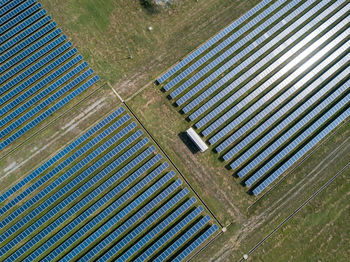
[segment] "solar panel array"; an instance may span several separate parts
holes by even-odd
[[[349,84],[350,38],[350,4],[344,0],[336,1],[326,0],[320,1],[276,0],[262,2],[191,54],[162,76],[158,80],[168,96],[194,127],[240,178],[247,187],[256,195],[260,193],[304,156],[326,136],[347,118],[350,110]]]
[[[98,81],[98,77],[73,47],[61,30],[37,1],[33,0],[18,1],[2,1],[0,8],[0,112],[1,119],[0,130],[0,150],[2,150],[27,133],[87,89]]]
[[[0,196],[0,256],[3,261],[51,261],[55,260],[70,261],[80,259],[86,261],[94,260],[105,261],[155,260],[162,261],[175,258],[180,262],[188,257],[218,232],[218,227],[191,191],[163,157],[124,107],[120,107],[86,132],[49,160],[43,163]]]

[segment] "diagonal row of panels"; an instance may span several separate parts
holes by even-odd
[[[298,0],[282,1],[276,0],[263,7],[256,6],[256,13],[239,20],[239,24],[222,38],[222,42],[207,48],[200,58],[195,58],[180,68],[181,63],[167,72],[177,72],[158,82],[163,84],[164,89],[197,130],[219,155],[250,188],[254,194],[258,194],[301,158],[323,138],[346,119],[349,113],[349,64],[350,36],[349,23],[350,5],[345,1],[304,1]]]
[[[37,126],[46,119],[96,83],[99,78],[78,53],[61,30],[37,1],[33,0],[3,2],[0,8],[0,114],[1,118],[0,129],[0,150],[3,150]]]
[[[171,259],[184,260],[215,234],[218,228],[193,194],[165,160],[124,107],[121,107],[91,128],[56,155],[38,167],[1,195],[0,216],[0,257],[5,261],[51,261],[59,259],[63,261],[82,260],[117,261],[152,260],[163,261]]]

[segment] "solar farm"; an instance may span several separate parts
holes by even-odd
[[[345,1],[337,1],[332,4],[328,1],[307,1],[303,3],[299,1],[263,1],[177,64],[157,80],[178,108],[239,178],[243,180],[245,185],[252,188],[252,193],[257,196],[349,116],[349,50],[349,21],[348,13],[350,5]],[[256,12],[270,4],[256,16]],[[266,19],[273,11],[274,15]]]
[[[350,69],[350,3],[345,0],[266,0],[149,1],[160,5],[152,9],[142,1],[86,0],[0,0],[0,261],[311,261],[348,261],[350,172]]]

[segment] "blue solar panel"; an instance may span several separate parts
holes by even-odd
[[[118,244],[113,247],[99,259],[102,261],[106,261],[122,250],[122,249],[137,237],[141,235],[145,231],[150,228],[154,224],[171,209],[175,207],[190,191],[186,188],[178,193],[169,200],[162,206],[157,209],[153,214],[146,219],[130,232],[119,241],[118,240]],[[132,217],[130,219],[108,235],[108,237],[101,241],[92,249],[81,258],[87,261],[92,259],[100,254],[102,250],[115,241],[127,230],[132,227],[132,223],[127,222],[131,221],[135,224]]]
[[[276,54],[280,51],[288,50],[288,46],[292,44],[301,36],[311,29],[322,19],[328,15],[342,3],[338,2],[329,7],[319,15],[309,22],[305,24],[305,21],[319,11],[324,6],[325,2],[321,2],[289,26],[289,30],[284,30],[274,37],[274,38],[264,45],[259,47],[259,50],[245,60],[240,62],[237,67],[232,70],[208,89],[201,94],[186,106],[183,109],[184,112],[188,112],[221,87],[225,83],[234,77],[240,71],[244,72],[242,75],[222,90],[188,117],[193,121],[231,92],[238,86],[260,69],[270,63],[273,57],[267,56],[261,59],[259,58],[267,51],[272,52],[272,55]],[[283,42],[279,43],[280,41],[290,34],[290,32],[302,24],[304,26]],[[245,93],[248,89],[238,89],[235,94],[237,98]],[[199,128],[209,121],[203,120],[200,122],[196,123],[196,127]],[[264,41],[265,37],[264,36],[256,40],[260,42]],[[246,48],[256,48],[254,42],[250,47]],[[324,22],[328,24],[321,28],[325,28],[332,23]],[[254,65],[252,69],[246,70],[249,66]],[[272,48],[278,43],[278,49]],[[238,60],[244,57],[239,55]],[[271,29],[273,32],[277,25]],[[260,62],[255,61],[260,59]],[[271,31],[269,35],[273,33]]]
[[[51,16],[46,16],[42,19],[39,18],[41,18],[46,14],[46,10],[43,9],[36,13],[32,16],[26,19],[21,23],[9,31],[0,36],[0,44],[8,40],[8,41],[0,46],[0,52],[1,54],[6,50],[15,45],[28,36],[47,23],[51,20]],[[36,23],[29,27],[28,26],[35,22],[36,22]],[[35,21],[39,20],[38,22]],[[11,39],[9,38],[14,37]]]
[[[27,8],[31,5],[35,3],[37,1],[33,0],[27,0],[22,4],[16,7],[6,14],[0,17],[0,25],[4,24],[5,23],[9,20],[17,15]]]
[[[139,240],[139,241],[134,243],[129,250],[128,250],[121,256],[118,259],[120,262],[128,260],[131,257],[136,255],[138,251],[152,241],[156,237],[164,231],[174,222],[192,207],[196,201],[197,200],[193,197],[188,200],[182,205],[178,208],[165,219],[161,222],[148,233]],[[106,258],[107,258],[111,256],[113,252],[108,252],[102,257],[97,261],[102,261]]]
[[[174,78],[167,84],[163,88],[167,91],[169,90],[185,78],[199,67],[225,48],[230,44],[257,24],[262,20],[266,18],[270,14],[276,12],[275,10],[286,2],[283,0],[279,0],[267,8],[253,19],[251,20],[232,35],[224,40],[224,41],[214,48],[209,52],[199,59],[193,64],[187,68]],[[231,47],[225,52],[200,71],[195,76],[188,80],[178,88],[170,94],[171,98],[174,98],[189,87],[192,84],[201,77],[203,76],[213,68],[236,51],[245,44],[256,35],[261,32],[274,21],[280,18],[283,13],[293,7],[299,1],[294,0],[281,10],[277,11],[277,13],[271,17],[256,29],[248,34],[248,35]]]
[[[13,56],[17,53],[25,48],[30,45],[32,45],[26,50],[25,54],[23,51],[21,54],[10,60],[0,67],[0,71],[2,72],[6,70],[22,59],[38,49],[45,44],[50,41],[61,33],[60,29],[55,30],[50,34],[41,39],[40,38],[56,27],[56,23],[52,22],[45,26],[41,29],[8,51],[0,56],[0,63],[1,63]],[[33,43],[39,39],[37,43],[33,44]]]
[[[149,188],[116,215],[110,219],[101,227],[82,242],[66,255],[62,259],[62,261],[69,261],[78,255],[82,252],[96,240],[106,232],[112,228],[115,224],[123,218],[129,213],[133,211],[138,206],[143,203],[156,192],[168,182],[176,173],[169,173],[166,175],[151,187]],[[164,200],[178,188],[181,186],[182,182],[181,180],[176,180],[158,195],[154,199],[148,203],[124,223],[125,226],[129,226],[142,217],[150,211],[156,206]]]
[[[42,80],[36,83],[34,86],[30,87],[34,83],[51,70],[55,68],[59,65],[63,63],[70,58],[76,53],[76,49],[72,49],[44,68],[17,87],[13,89],[8,93],[0,99],[0,104],[3,100],[5,104],[7,99],[13,95],[11,94],[17,93],[19,89],[24,89],[27,87],[29,87],[24,93],[20,94],[20,96],[5,105],[4,107],[0,108],[0,117],[6,113],[32,95],[48,84],[53,80],[78,63],[83,59],[81,55],[75,57],[67,63],[61,67],[54,71]]]
[[[204,52],[227,35],[228,34],[233,31],[239,26],[252,16],[254,15],[272,1],[270,0],[263,0],[257,5],[245,14],[238,19],[232,23],[219,33],[197,49],[187,57],[177,64],[167,72],[157,79],[158,83],[162,83],[194,59],[202,53]]]
[[[254,139],[262,132],[268,128],[293,107],[296,105],[323,83],[323,81],[339,70],[349,59],[350,55],[347,55],[326,71],[315,79],[314,78],[312,83],[308,82],[318,73],[319,66],[322,70],[324,65],[329,66],[326,64],[338,54],[334,53],[312,71],[306,75],[293,85],[293,88],[288,90],[284,95],[275,100],[261,111],[248,122],[228,138],[216,148],[216,152],[221,152],[226,148],[236,141],[240,142],[222,157],[226,161],[234,156]],[[301,89],[307,82],[308,86],[304,89],[294,98],[282,107],[264,122],[256,129],[243,139],[237,140],[240,136],[248,134],[248,130],[251,128],[279,106],[284,100],[292,95],[294,91]],[[326,88],[328,92],[333,86],[328,84],[320,90],[319,93],[325,93]],[[310,99],[307,106],[313,103],[319,96],[317,95]],[[304,107],[300,112],[303,112],[308,107]],[[342,77],[338,75],[336,79],[341,79]]]
[[[9,190],[0,196],[0,203],[7,199],[9,197],[20,189],[25,185],[36,178],[37,176],[41,174],[59,160],[63,157],[76,149],[80,145],[86,141],[86,140],[108,124],[126,110],[121,107],[93,127],[92,128],[70,144],[52,158],[36,169],[29,175],[23,179]],[[3,214],[3,211],[0,213]],[[49,178],[45,179],[48,180]]]
[[[322,74],[316,79],[305,89],[256,128],[256,129],[243,139],[239,139],[239,143],[223,156],[224,160],[227,161],[235,155],[246,146],[274,124],[290,110],[304,99],[308,95],[317,88],[321,87],[325,79],[329,78],[333,74],[338,71],[341,67],[349,61],[350,55],[346,55],[332,67]],[[324,86],[321,89],[298,108],[292,114],[294,118],[288,117],[283,121],[287,124],[291,123],[294,119],[307,110],[314,103],[320,99],[323,95],[329,91],[347,76],[346,71],[345,70]],[[221,150],[225,148],[236,139],[242,135],[247,133],[248,129],[266,116],[282,102],[280,99],[276,99],[257,115],[220,145]],[[306,75],[293,85],[290,93],[285,94],[280,98],[285,99],[292,96],[292,92],[300,88],[311,79],[312,79],[317,72],[319,67],[323,69],[324,64],[330,61],[326,59],[312,71]],[[230,165],[233,169],[242,164],[249,156],[253,154],[252,150],[257,151],[260,146],[256,145],[247,151]],[[334,53],[328,58],[331,59],[338,54],[337,53]],[[291,118],[291,122],[287,120]]]
[[[225,71],[229,70],[231,71],[218,81],[210,88],[182,109],[186,113],[193,109],[198,104],[211,94],[217,90],[223,85],[234,77],[240,71],[248,65],[257,61],[262,58],[267,50],[274,51],[271,47],[276,44],[293,30],[302,24],[316,12],[326,4],[325,2],[321,2],[318,6],[314,7],[313,9],[291,25],[288,25],[288,29],[285,28],[285,24],[284,21],[288,22],[294,19],[296,15],[297,15],[308,7],[313,2],[307,1],[284,19],[277,24],[236,55],[214,72],[202,81],[178,100],[175,102],[179,105],[181,105],[187,101],[204,88],[216,78],[220,77]],[[241,62],[245,56],[258,46],[260,47],[266,40],[267,36],[270,36],[280,31],[284,27],[280,34],[271,39],[268,43],[259,48],[254,54],[250,56],[242,63]],[[266,62],[267,58],[271,59],[271,57],[265,57],[260,63]],[[293,3],[286,7],[293,8]],[[235,69],[230,68],[236,64]],[[282,9],[278,12],[286,11]],[[277,14],[280,18],[280,14]],[[241,77],[238,79],[242,79],[242,75]]]
[[[30,108],[34,106],[36,102],[37,102],[44,98],[52,92],[59,88],[62,84],[66,82],[74,76],[78,74],[88,66],[87,62],[84,62],[72,70],[55,82],[42,91],[32,98],[23,104],[18,108],[5,117],[0,121],[0,128],[8,123],[13,119],[25,111],[25,110]],[[64,86],[63,88],[59,90],[62,93],[66,91]],[[88,76],[88,74],[84,75],[83,73],[82,78],[84,78]],[[89,74],[93,74],[92,69],[89,73]],[[71,86],[67,87],[67,91],[69,91],[70,87]],[[22,121],[24,122],[29,118],[25,118],[26,119]],[[44,102],[42,103],[48,104],[49,102]],[[33,112],[37,112],[36,108],[35,111]],[[44,100],[49,101],[49,99]],[[53,99],[52,102],[54,101]]]
[[[77,174],[77,172],[83,168],[85,164],[90,162],[97,157],[117,141],[127,134],[130,130],[134,128],[132,125],[129,125],[106,142],[78,163],[71,168],[48,186],[33,197],[19,208],[14,211],[0,223],[2,225],[6,225],[17,217],[27,209],[37,202],[58,186],[68,179]],[[83,172],[76,177],[56,194],[50,197],[43,205],[34,210],[32,214],[26,216],[21,221],[17,223],[20,227],[32,219],[33,215],[38,215],[46,208],[72,189],[72,188],[92,174],[95,171],[113,157],[113,153],[115,154],[121,151],[131,144],[134,140],[140,136],[142,132],[136,132],[116,147],[114,148]],[[12,234],[18,229],[18,225],[10,229],[0,236],[1,239],[5,239]],[[125,155],[123,154],[121,159],[117,159],[118,163],[128,157],[138,149],[133,147]],[[143,145],[148,142],[146,138],[137,146]]]
[[[78,95],[94,84],[99,80],[99,76],[95,76],[89,80],[82,85],[80,86],[64,98],[48,109],[36,118],[27,124],[15,133],[2,142],[0,144],[0,150],[1,150],[6,147],[25,133],[41,122],[46,118],[51,115],[59,109],[69,102]],[[75,83],[74,82],[74,81],[70,83],[71,84]]]
[[[8,244],[5,247],[12,244],[12,246],[24,239],[27,236],[46,222],[50,220],[51,217],[59,213],[61,209],[70,204],[74,201],[86,191],[95,186],[97,182],[101,180],[112,171],[119,166],[144,146],[147,142],[147,140],[142,140],[127,152],[118,158],[111,164],[105,168],[79,188],[72,194],[62,201],[33,224],[14,239]],[[87,196],[72,208],[64,213],[60,218],[56,220],[38,234],[14,253],[10,256],[15,260],[22,254],[32,247],[45,236],[56,228],[71,216],[78,212],[82,208],[87,205],[91,201],[93,201],[109,187],[113,184],[112,179],[116,180],[125,174],[152,153],[155,149],[152,147],[145,151],[132,161],[125,167],[119,171],[111,178],[106,181]],[[42,212],[50,203],[45,204],[47,201],[42,204],[43,208],[40,207],[36,208]],[[152,165],[162,157],[158,156],[150,163]],[[58,195],[57,198],[62,194],[59,192],[65,189],[63,188],[50,198],[56,198],[53,196]],[[69,184],[75,185],[74,180]],[[117,190],[113,190],[115,194]]]
[[[267,187],[276,179],[287,170],[297,161],[308,152],[309,152],[310,149],[316,145],[342,122],[350,116],[350,109],[348,106],[348,109],[344,112],[332,122],[317,135],[309,142],[297,152],[286,162],[273,173],[259,185],[253,191],[254,195],[257,195]]]
[[[48,55],[24,71],[19,75],[8,82],[4,85],[0,87],[0,92],[1,94],[5,92],[13,87],[27,77],[43,66],[47,63],[54,59],[61,54],[71,47],[72,43],[68,42],[63,45],[59,47],[52,52]]]
[[[22,2],[24,0],[12,0],[11,2],[4,6],[5,7],[0,8],[0,16],[4,15],[5,13],[9,11],[16,6]],[[1,1],[0,6],[2,6],[7,2],[9,1]]]
[[[164,247],[166,243],[170,241],[172,238],[180,233],[201,214],[204,210],[202,206],[199,206],[193,211],[188,215],[180,221],[165,234],[149,247],[138,257],[134,261],[139,262],[144,261],[148,259],[162,248]]]
[[[30,77],[19,85],[12,89],[7,93],[0,98],[0,105],[1,105],[9,101],[12,97],[21,92],[29,87],[52,70],[76,54],[77,50],[73,48],[46,66],[45,66],[38,72]],[[32,88],[19,96],[18,98],[13,100],[4,107],[0,109],[0,115],[2,115],[8,111],[7,108],[11,108],[17,104],[21,101],[22,97],[26,98],[34,92],[38,91],[38,88],[42,88],[43,86],[47,84],[56,77],[55,72],[48,77],[44,80],[37,84]],[[82,60],[82,56],[78,55],[74,60]],[[61,71],[57,71],[57,73],[59,72]]]
[[[206,215],[194,225],[190,227],[191,228],[182,235],[173,243],[158,256],[152,261],[157,262],[163,261],[167,259],[177,250],[183,245],[192,237],[196,234],[210,221],[210,216]]]
[[[27,17],[31,15],[35,12],[37,11],[41,8],[41,4],[39,3],[38,3],[23,12],[19,15],[14,18],[5,24],[1,26],[0,27],[0,35],[4,34],[3,33],[11,28],[18,23],[23,20]]]
[[[304,141],[327,121],[331,119],[338,111],[349,105],[350,95],[347,95],[324,114],[322,116],[318,116],[317,120],[296,138],[279,152],[275,155],[265,164],[256,171],[253,176],[248,179],[245,183],[247,186],[251,186],[253,184],[261,177],[265,174],[273,167],[277,165],[280,161],[300,144],[304,142]],[[274,150],[278,147],[296,134],[301,130],[310,124],[310,122],[317,113],[322,110],[329,105],[329,102],[335,102],[331,100],[332,101],[326,101],[318,106],[308,114],[300,120],[292,127],[262,152],[259,155],[251,164],[253,168],[262,161],[262,158],[271,155]],[[350,88],[350,81],[346,81],[347,88]]]
[[[294,65],[302,59],[304,58],[303,54],[308,54],[316,49],[321,45],[326,42],[339,31],[344,27],[347,26],[341,23],[332,28],[331,30],[324,34],[321,38],[316,41],[299,55],[291,61],[276,73],[273,74],[272,77],[265,81],[256,89],[243,100],[225,113],[202,131],[203,135],[207,136],[228,120],[239,110],[245,105],[262,92],[269,86],[277,80],[283,75]],[[313,38],[320,31],[314,31],[311,33],[287,52],[270,65],[263,71],[245,85],[242,89],[250,89],[262,79],[269,75],[271,71],[277,68],[283,62],[294,54],[304,46],[304,44],[308,42],[309,38]],[[229,132],[231,130],[231,126],[227,126],[218,133],[219,139]],[[213,115],[217,115],[217,111],[212,115],[210,112],[205,118],[206,119],[215,117]],[[346,33],[343,34],[342,37],[345,37]]]
[[[211,236],[219,229],[217,225],[213,225],[208,229],[200,236],[195,240],[183,251],[172,260],[174,262],[178,262],[182,261],[205,241]]]
[[[16,74],[21,71],[41,57],[64,42],[66,40],[66,36],[62,35],[38,51],[10,70],[8,71],[0,77],[0,84],[4,83],[6,81],[12,77]],[[27,56],[32,49],[27,49],[23,51],[16,57],[12,59],[16,62],[16,59],[20,59],[23,57]],[[62,30],[58,29],[48,36],[48,38],[52,38],[60,34]],[[37,49],[36,45],[41,43],[38,42],[33,45],[34,50],[38,50]],[[11,60],[7,63],[11,65],[11,61],[13,60]],[[43,41],[48,40],[45,38],[43,38]],[[7,67],[5,63],[5,68]]]
[[[50,104],[79,84],[83,81],[88,77],[93,74],[93,69],[89,69],[80,75],[69,83],[47,98],[38,105],[32,108],[31,110],[9,125],[4,129],[0,131],[0,138],[4,137],[12,131],[17,128],[22,124],[35,115]],[[86,61],[83,64],[79,66],[71,72],[65,75],[58,80],[47,88],[54,90],[69,80],[76,74],[83,70],[87,65]],[[30,105],[23,105],[25,109],[30,107],[34,104],[31,103]],[[17,114],[14,114],[13,117],[9,116],[4,119],[12,119]],[[44,95],[39,94],[40,99],[44,98]],[[8,122],[6,121],[1,124],[1,127]]]
[[[84,228],[76,234],[71,236],[68,240],[58,247],[46,257],[42,261],[51,261],[59,254],[64,251],[76,241],[90,229],[95,226],[99,223],[107,216],[120,207],[140,191],[153,181],[168,167],[168,163],[164,163],[158,167],[125,193],[116,200],[104,210],[95,218],[86,225],[84,223]],[[102,207],[117,195],[123,189],[118,186],[112,190],[88,209],[55,235],[46,243],[37,250],[46,250],[49,248],[61,238],[65,236],[68,232],[76,227],[81,223],[83,223],[85,219]]]

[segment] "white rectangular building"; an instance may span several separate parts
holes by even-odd
[[[208,147],[204,141],[201,138],[193,129],[194,128],[189,128],[186,132],[190,139],[194,142],[201,152],[207,151]]]

